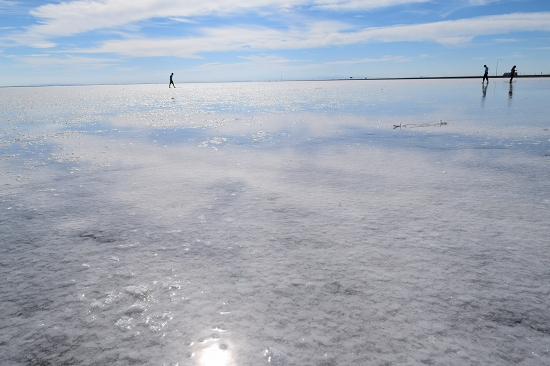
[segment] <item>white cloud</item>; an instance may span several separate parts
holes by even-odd
[[[187,18],[174,17],[170,17],[169,19],[176,22],[185,23],[196,23],[192,20]]]
[[[420,24],[372,28],[350,31],[349,25],[337,22],[318,22],[310,24],[308,28],[295,28],[284,30],[256,27],[247,28],[241,27],[211,28],[199,30],[203,36],[172,39],[161,39],[141,38],[107,41],[97,48],[79,51],[87,52],[112,53],[133,56],[164,56],[197,57],[201,53],[218,51],[298,49],[380,42],[390,42],[409,41],[413,42],[428,41],[435,42],[445,45],[459,45],[470,41],[477,36],[503,34],[516,31],[550,31],[550,12],[522,13]]]
[[[517,52],[514,53],[514,54],[506,56],[504,56],[505,59],[516,58],[520,58],[524,57],[523,55]]]
[[[486,5],[490,3],[497,2],[501,1],[499,0],[470,0],[470,5],[477,6],[482,6]]]
[[[493,16],[489,16],[466,19],[446,21],[413,25],[407,25],[379,28],[365,29],[356,35],[363,40],[373,42],[377,41],[381,42],[404,41],[432,41],[447,45],[458,44],[468,42],[477,36],[500,34],[519,31],[550,31],[550,12],[542,12],[538,13],[521,13]]]
[[[485,6],[491,3],[502,1],[500,0],[448,0],[440,4],[444,4],[447,9],[444,13],[440,14],[444,18],[446,18],[452,14],[462,10],[468,8],[472,7]],[[517,1],[524,1],[522,0],[514,0]]]
[[[288,76],[291,78],[301,77],[297,75],[305,75],[315,69],[327,69],[326,65],[308,63],[304,65],[304,60],[291,60],[275,55],[270,55],[262,54],[246,57],[239,57],[244,61],[233,63],[224,63],[214,62],[208,63],[192,68],[186,69],[185,72],[191,78],[195,75],[201,75],[201,78],[208,78],[208,75],[224,75],[224,79],[242,80],[244,74],[248,80],[263,79],[279,80]]]
[[[29,38],[44,37],[67,36],[98,29],[113,28],[153,18],[166,18],[182,20],[192,17],[207,15],[224,15],[250,11],[262,12],[266,9],[291,9],[297,6],[319,8],[333,11],[338,10],[367,10],[411,3],[427,2],[431,0],[263,0],[188,0],[184,2],[177,0],[81,0],[43,5],[29,12],[39,20],[40,24],[29,27],[25,36]]]
[[[38,19],[39,24],[28,27],[27,31],[18,37],[22,43],[31,43],[29,40],[72,35],[100,29],[111,29],[154,18],[163,18],[183,20],[188,17],[217,13],[227,13],[252,8],[257,8],[273,2],[275,0],[242,0],[238,1],[208,0],[187,0],[183,2],[176,0],[80,0],[75,1],[44,5],[30,11],[31,15]]]
[[[240,58],[247,61],[259,63],[276,64],[284,64],[292,62],[297,62],[297,60],[290,60],[279,56],[273,55],[253,55],[251,56],[241,56]]]
[[[116,66],[119,64],[120,60],[107,58],[98,58],[77,56],[57,57],[46,54],[33,54],[35,55],[20,56],[16,57],[18,63],[34,67],[55,67],[78,66],[84,66],[96,68],[100,68]]]
[[[192,37],[176,39],[159,39],[141,38],[107,41],[100,47],[87,50],[82,50],[79,52],[115,53],[132,56],[164,56],[197,57],[198,53],[209,52],[218,52],[242,50],[265,50],[311,48],[334,44],[345,44],[344,34],[339,32],[346,26],[335,22],[316,22],[306,29],[299,29],[277,30],[264,27],[254,27],[248,28],[240,27],[210,28],[202,30],[203,37]]]
[[[492,40],[497,43],[514,43],[521,42],[523,41],[517,38],[499,38],[497,39]]]
[[[316,0],[313,7],[321,9],[336,11],[365,10],[369,10],[400,5],[416,3],[421,3],[428,2],[431,0]]]
[[[0,0],[0,11],[3,13],[12,12],[16,7],[18,3],[19,2],[7,0]]]
[[[30,46],[34,48],[52,48],[56,46],[56,44],[52,42],[44,41],[36,41],[38,42],[31,43]]]
[[[392,61],[397,62],[406,62],[412,59],[408,57],[398,56],[384,56],[380,58],[365,58],[353,60],[348,60],[328,62],[324,63],[324,65],[349,65],[365,63],[369,63],[388,62]]]

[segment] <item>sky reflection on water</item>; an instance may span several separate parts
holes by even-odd
[[[501,136],[506,139],[529,138],[539,143],[547,122],[543,106],[548,88],[548,79],[521,80],[516,87],[516,97],[505,93],[513,88],[502,80],[491,82],[487,89],[479,94],[473,79],[458,80],[310,82],[206,84],[188,84],[175,91],[152,85],[50,88],[52,93],[45,92],[48,88],[3,88],[0,93],[16,93],[3,99],[4,138],[33,139],[33,129],[50,130],[51,134],[70,131],[106,136],[131,136],[164,143],[183,143],[200,139],[200,135],[227,139],[228,143],[244,144],[246,139],[258,141],[254,134],[284,134],[287,139],[297,142],[314,137],[337,141],[343,138],[359,139],[366,134],[376,134],[384,141],[390,141],[394,138],[440,135],[440,136],[461,134],[460,145],[468,138],[485,137],[492,139]],[[441,128],[427,128],[440,121],[449,123]],[[391,131],[393,125],[407,125],[406,129]],[[68,98],[63,104],[61,95]]]

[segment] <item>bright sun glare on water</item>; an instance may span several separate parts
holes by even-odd
[[[231,356],[231,352],[228,350],[227,345],[223,344],[214,344],[202,350],[199,356],[199,366],[233,366],[234,364]]]

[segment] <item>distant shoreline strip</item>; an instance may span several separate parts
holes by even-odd
[[[332,79],[297,79],[275,80],[233,81],[192,81],[185,83],[192,84],[236,83],[259,82],[288,82],[299,81],[303,82],[310,81],[360,81],[399,80],[427,80],[450,79],[478,79],[484,77],[481,75],[476,76],[460,76],[412,77],[385,77],[378,78],[356,77]],[[87,86],[136,85],[157,85],[162,83],[132,83],[128,84],[54,84],[32,85],[24,85],[0,86],[0,88],[14,88],[37,87],[58,87],[81,86]],[[528,78],[549,78],[550,74],[535,74],[531,75],[515,75],[513,79]],[[507,79],[511,76],[489,76],[490,79]]]

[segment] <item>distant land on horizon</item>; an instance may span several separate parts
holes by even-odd
[[[234,83],[257,82],[277,82],[308,81],[342,81],[346,80],[363,81],[367,80],[371,81],[382,80],[426,80],[449,79],[476,79],[483,78],[483,75],[478,75],[476,76],[442,76],[398,77],[372,77],[374,78],[362,77],[316,79],[292,79],[260,80],[248,81],[244,80],[222,81],[207,81],[199,82],[195,81],[191,82],[180,81],[179,84],[197,84]],[[0,88],[13,88],[36,87],[63,86],[75,86],[126,85],[158,85],[163,83],[156,82],[158,83],[139,83],[117,84],[102,83],[92,84],[53,84],[23,85],[0,86]],[[549,78],[550,74],[525,74],[521,75],[515,75],[513,79],[530,78]],[[508,72],[508,75],[494,76],[489,75],[489,79],[506,79],[510,77]]]
[[[416,77],[388,77],[364,78],[360,78],[350,77],[350,80],[394,80],[427,79],[462,79],[483,78],[483,75],[479,75],[477,76],[445,76],[423,77],[424,76]],[[550,77],[550,74],[528,74],[520,75],[516,74],[513,78],[531,78],[546,77]],[[494,78],[502,79],[509,78],[511,73],[506,73],[499,76],[493,76],[489,75],[489,78],[496,79]],[[339,80],[348,80],[346,79],[336,79]]]

